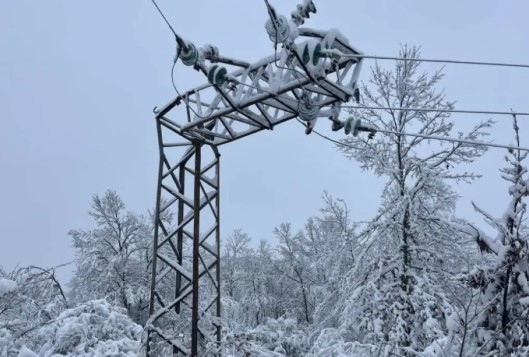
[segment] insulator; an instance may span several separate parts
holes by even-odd
[[[217,47],[209,44],[205,44],[201,49],[201,51],[203,55],[206,59],[217,56],[219,55],[219,51]]]
[[[344,123],[338,120],[334,121],[333,119],[331,130],[332,128],[332,131],[337,131],[343,128],[344,127]]]
[[[312,0],[308,1],[306,1],[302,4],[297,5],[297,6],[296,10],[291,13],[293,20],[298,26],[303,24],[305,20],[309,18],[310,17],[310,13],[317,13],[316,8]]]
[[[272,42],[283,43],[289,38],[291,31],[289,24],[285,16],[279,15],[277,17],[277,21],[274,26],[272,19],[268,19],[265,24],[265,28]]]
[[[312,63],[315,67],[324,56],[320,42],[316,40],[310,39],[312,40],[308,40],[300,46],[298,48],[301,53],[298,52],[302,60],[305,65]]]
[[[300,100],[298,106],[299,119],[303,121],[310,122],[314,120],[318,117],[319,111],[320,110],[319,106],[312,103],[311,101],[307,100]]]
[[[356,102],[356,103],[360,103],[360,91],[358,87],[355,87],[354,90],[353,96]]]
[[[344,129],[346,135],[352,134],[355,138],[358,135],[359,129],[361,126],[361,120],[358,118],[349,117],[345,122]]]
[[[182,50],[179,57],[182,61],[184,65],[191,66],[195,65],[198,61],[199,55],[197,48],[191,43],[187,43],[187,47],[182,48]]]
[[[212,65],[208,70],[208,81],[212,84],[219,86],[219,87],[223,85],[228,79],[228,73],[226,68],[218,65]]]
[[[313,120],[308,122],[307,125],[305,132],[306,135],[310,135],[313,130],[316,124],[317,118]]]

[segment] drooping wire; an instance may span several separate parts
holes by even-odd
[[[182,97],[176,86],[174,78],[174,72],[177,62],[177,60],[181,51],[180,47],[178,47],[177,50],[177,52],[175,56],[175,60],[173,62],[171,70],[171,79],[172,85],[175,91],[179,97]]]
[[[187,102],[185,97],[180,93],[176,86],[174,78],[174,72],[177,61],[175,60],[172,65],[171,72],[171,77],[172,85],[175,91],[178,96],[189,110],[197,117],[200,119],[206,119],[207,117],[208,116],[203,116],[197,113],[197,111]],[[178,58],[178,52],[177,50],[177,54],[176,58]]]

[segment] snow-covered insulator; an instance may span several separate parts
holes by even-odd
[[[219,87],[223,85],[228,81],[228,73],[226,68],[218,65],[213,65],[207,70],[208,76],[208,81],[212,84],[219,86]]]
[[[191,43],[187,43],[185,48],[184,46],[181,51],[179,56],[182,61],[184,65],[190,66],[194,66],[198,61],[199,55],[197,48]]]
[[[319,41],[314,39],[310,39],[305,42],[297,47],[299,56],[301,57],[302,62],[306,65],[310,63],[315,66],[319,63],[319,62],[325,55],[323,51],[322,52],[322,47]]]
[[[361,120],[358,118],[349,117],[345,122],[344,129],[346,135],[352,134],[355,138],[358,134],[360,130],[359,130],[361,126]]]
[[[317,11],[315,6],[312,0],[305,0],[302,4],[298,4],[296,10],[291,13],[291,15],[294,21],[298,26],[303,24],[306,18],[307,19],[310,17],[310,13],[316,13]]]
[[[299,101],[298,106],[299,119],[306,122],[310,122],[316,119],[318,116],[320,109],[320,107],[312,102],[308,99],[304,99]]]
[[[265,24],[265,28],[272,42],[282,43],[286,41],[289,37],[291,32],[290,26],[286,17],[280,15],[276,17],[277,21],[274,23],[273,19],[268,19]]]
[[[209,44],[205,44],[200,50],[200,51],[204,57],[204,58],[209,59],[213,57],[215,57],[219,55],[219,51],[217,47],[213,45]]]

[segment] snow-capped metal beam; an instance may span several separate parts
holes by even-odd
[[[211,82],[185,92],[175,98],[157,112],[156,118],[188,140],[196,141],[215,146],[225,144],[265,129],[269,130],[279,124],[299,116],[298,104],[302,95],[309,97],[318,108],[322,108],[349,101],[354,94],[360,69],[359,59],[355,57],[343,57],[338,59],[324,56],[325,51],[337,50],[342,53],[358,55],[362,53],[349,44],[337,31],[319,31],[300,27],[297,39],[276,53],[252,64],[217,55],[210,57],[210,61],[234,69],[227,77],[227,81],[220,86]],[[322,53],[319,62],[315,65],[311,62],[307,64],[300,62],[297,57],[303,56],[306,44],[320,44]],[[313,54],[305,52],[310,60]]]

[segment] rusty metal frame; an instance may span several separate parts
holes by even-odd
[[[149,313],[147,354],[152,355],[189,355],[194,356],[211,354],[218,355],[220,348],[220,267],[220,238],[219,215],[220,207],[219,192],[220,156],[217,148],[196,141],[181,145],[184,154],[175,162],[170,161],[177,155],[167,155],[164,141],[173,134],[158,121],[158,132],[160,143],[159,174],[155,218],[151,289]],[[169,222],[163,218],[169,215],[176,217],[176,222]],[[157,289],[162,285],[175,287],[164,291]],[[204,151],[209,151],[210,160],[203,160]],[[209,221],[205,222],[200,218],[209,212]],[[210,293],[200,295],[206,290]],[[164,279],[166,284],[160,284]]]
[[[295,118],[299,115],[297,104],[303,95],[313,97],[319,106],[324,107],[346,102],[353,96],[362,59],[345,56],[339,59],[326,58],[318,73],[312,73],[286,48],[277,53],[253,64],[216,55],[209,61],[221,63],[234,70],[230,72],[231,84],[220,87],[209,83],[179,95],[155,113],[159,145],[159,165],[155,220],[149,319],[147,326],[147,356],[161,356],[172,355],[197,356],[220,355],[221,347],[220,230],[220,157],[218,146],[237,140]],[[335,33],[299,28],[300,38],[314,38],[322,41],[327,49],[335,49],[345,54],[362,55]],[[176,217],[176,222],[171,222],[168,217]],[[322,111],[321,116],[328,116],[328,112]]]

